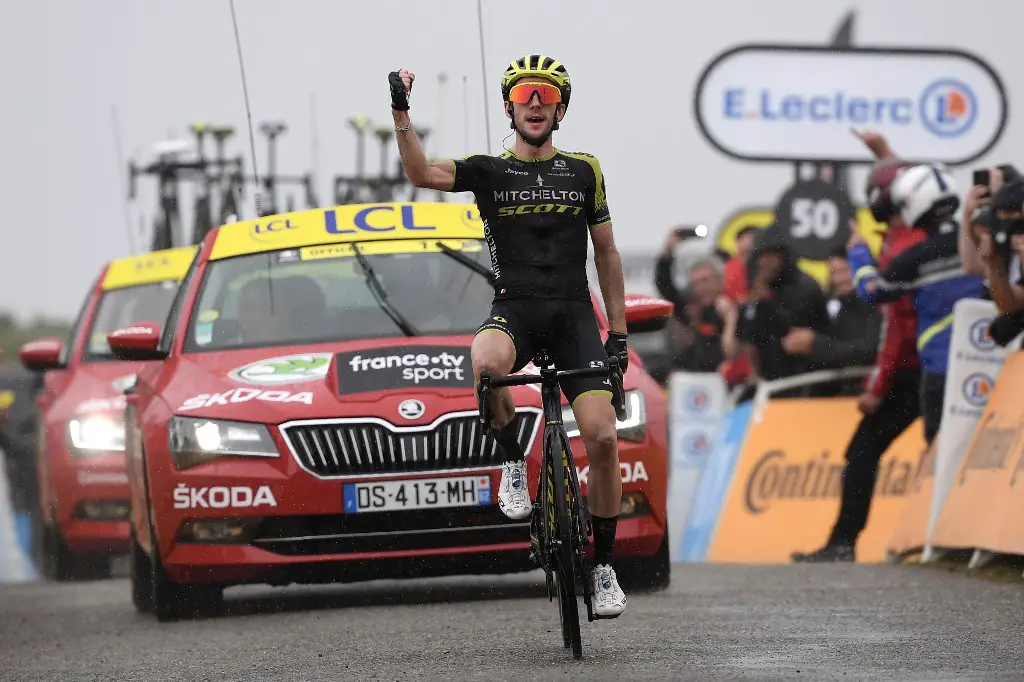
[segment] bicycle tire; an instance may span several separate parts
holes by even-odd
[[[556,585],[558,593],[564,647],[571,648],[574,659],[580,659],[582,655],[582,647],[579,614],[579,606],[576,594],[576,571],[575,548],[576,542],[568,495],[566,465],[567,459],[560,438],[558,444],[558,456],[550,458],[553,462],[550,492],[553,493],[555,516],[558,532],[558,541],[555,558],[556,568]]]

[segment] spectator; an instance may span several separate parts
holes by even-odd
[[[921,388],[921,413],[927,442],[931,444],[940,427],[945,391],[945,378],[952,334],[953,309],[957,301],[966,298],[981,298],[986,290],[980,277],[964,273],[958,254],[958,229],[954,217],[959,201],[951,174],[944,166],[922,163],[900,171],[891,185],[893,203],[898,207],[904,221],[928,236],[895,258],[880,273],[863,238],[857,234],[852,238],[848,252],[856,271],[858,295],[870,302],[895,300],[910,294],[918,319],[917,347],[923,372]]]
[[[1024,255],[1024,180],[1016,179],[1002,185],[991,199],[991,213],[983,221],[976,215],[970,215],[969,234],[974,243],[975,250],[968,249],[967,255],[961,250],[961,261],[968,272],[987,276],[991,296],[1001,313],[1014,313],[1024,310],[1024,278],[1021,274],[1021,260]],[[982,203],[979,187],[974,187],[968,194],[968,207]],[[1006,245],[1002,248],[996,245],[1000,240]],[[963,242],[961,233],[961,249]]]
[[[675,245],[682,239],[678,230],[671,233],[655,268],[655,284],[661,296],[675,305],[674,314],[685,330],[685,343],[674,356],[674,365],[682,369],[695,372],[715,372],[724,358],[722,332],[725,322],[725,311],[724,302],[721,298],[722,284],[721,263],[711,255],[691,263],[687,275],[687,288],[680,290],[674,283],[673,270]]]
[[[838,369],[852,366],[873,365],[880,335],[881,316],[874,306],[863,301],[856,294],[849,262],[844,247],[840,246],[831,253],[828,259],[829,273],[828,299],[826,307],[831,322],[825,334],[806,328],[794,328],[783,338],[782,347],[788,355],[808,358],[816,369]],[[845,395],[859,395],[860,381],[855,381],[851,387],[844,386],[841,393]]]
[[[752,251],[752,283],[749,294],[738,315],[736,338],[752,350],[751,359],[757,376],[768,381],[808,372],[813,368],[809,358],[787,354],[782,346],[782,340],[793,328],[805,328],[817,333],[825,333],[829,326],[825,297],[818,283],[808,275],[799,270],[786,238],[773,226],[760,231]],[[803,394],[802,390],[792,394]]]
[[[746,226],[738,231],[735,238],[735,253],[726,263],[725,267],[723,292],[726,297],[738,303],[744,302],[748,293],[748,265],[758,227]]]
[[[858,409],[863,415],[847,446],[841,481],[841,504],[833,526],[824,546],[810,552],[796,552],[791,556],[794,562],[854,561],[856,543],[866,524],[873,497],[879,461],[890,446],[920,415],[919,391],[921,375],[916,345],[917,317],[912,301],[906,296],[880,305],[882,330],[874,367],[864,383],[864,391],[858,399]],[[878,160],[868,177],[866,192],[874,221],[887,224],[878,267],[886,270],[891,263],[925,238],[924,232],[906,224],[891,196],[892,185],[900,170],[908,165],[897,158],[881,134],[866,132],[856,134],[873,153]],[[856,223],[851,223],[851,231],[856,234]]]

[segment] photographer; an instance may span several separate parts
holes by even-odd
[[[683,240],[696,235],[688,228],[678,228],[671,232],[655,266],[655,286],[661,296],[675,305],[674,314],[683,329],[684,347],[675,353],[674,364],[687,371],[700,372],[714,372],[724,359],[723,332],[731,313],[722,296],[722,265],[716,257],[709,255],[704,256],[689,264],[687,272],[687,286],[681,289],[674,284],[674,248]]]
[[[966,271],[986,276],[991,297],[1001,313],[1014,313],[1024,311],[1024,279],[1021,274],[1021,261],[1024,254],[1024,179],[1003,169],[994,169],[1002,172],[991,174],[991,189],[984,185],[975,185],[967,196],[968,209],[974,209],[965,219],[969,221],[966,240],[961,234],[961,261]]]

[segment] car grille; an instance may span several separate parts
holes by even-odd
[[[305,421],[282,425],[281,430],[292,452],[303,469],[321,478],[414,472],[436,472],[500,466],[504,459],[495,441],[480,423],[477,411],[448,414],[430,425],[417,427],[397,427],[379,419],[344,419]],[[519,442],[525,452],[530,450],[540,419],[540,411],[535,409],[519,409]]]
[[[477,547],[487,545],[524,544],[529,542],[530,521],[512,522],[495,505],[480,507],[408,510],[377,513],[282,517],[268,517],[263,519],[250,542],[261,549],[284,555],[314,555]]]

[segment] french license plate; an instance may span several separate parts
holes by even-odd
[[[438,478],[345,484],[343,488],[344,513],[352,513],[486,505],[492,504],[492,491],[489,476],[470,476],[466,477]]]

